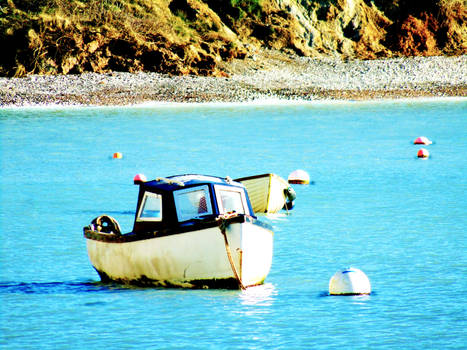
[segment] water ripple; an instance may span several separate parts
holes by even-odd
[[[100,282],[0,282],[0,294],[67,294],[90,293],[116,292],[128,289],[123,286],[115,284],[104,284]]]

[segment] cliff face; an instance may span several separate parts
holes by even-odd
[[[308,0],[264,0],[262,4],[269,22],[263,21],[270,29],[276,29],[282,41],[273,36],[267,37],[264,43],[269,46],[292,50],[299,54],[310,55],[317,55],[321,54],[353,58],[368,59],[380,57],[431,55],[459,55],[467,53],[467,20],[465,2],[461,0],[414,0],[410,1],[396,0],[330,0],[326,1]],[[281,13],[289,14],[287,18],[279,18]]]
[[[88,71],[100,72],[117,71],[154,71],[174,74],[227,75],[221,63],[236,58],[243,58],[254,53],[259,48],[272,48],[291,54],[311,56],[330,56],[367,59],[382,57],[426,55],[461,55],[467,53],[467,33],[466,8],[463,0],[284,0],[46,0],[7,0],[6,5],[0,6],[0,40],[8,49],[0,57],[0,75],[19,76],[36,73],[45,74],[64,74]]]

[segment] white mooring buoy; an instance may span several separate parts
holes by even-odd
[[[329,285],[329,295],[352,295],[371,294],[371,285],[369,280],[367,276],[360,270],[356,268],[348,268],[337,271],[330,280]]]
[[[308,184],[310,183],[310,179],[308,174],[306,171],[299,169],[290,173],[288,177],[288,182],[291,184]]]

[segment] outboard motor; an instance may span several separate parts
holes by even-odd
[[[292,209],[294,206],[294,201],[296,198],[296,193],[293,188],[289,186],[288,188],[284,189],[284,193],[286,200],[283,209],[288,210]]]

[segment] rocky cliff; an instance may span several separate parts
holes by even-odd
[[[225,76],[229,74],[228,61],[253,56],[264,48],[274,49],[289,55],[322,57],[327,56],[366,59],[401,56],[465,55],[467,51],[466,5],[465,0],[227,0],[7,0],[0,5],[0,40],[4,47],[0,60],[0,76],[23,76],[29,74],[65,74],[89,71],[97,72],[124,71],[134,72],[143,71],[162,72],[179,75],[189,74]]]

